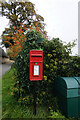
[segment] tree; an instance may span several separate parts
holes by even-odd
[[[41,32],[37,30],[37,27],[32,27],[29,29],[26,28],[24,24],[23,23],[23,27],[21,26],[18,27],[21,29],[17,29],[15,34],[11,37],[7,37],[7,40],[3,42],[7,44],[8,43],[10,47],[9,46],[8,55],[11,59],[15,59],[19,53],[23,48],[24,41],[25,42],[27,42],[25,41],[30,42],[34,39],[36,39],[36,42],[39,43],[40,43],[39,40],[40,38],[44,39],[44,37],[41,33]],[[14,40],[14,44],[10,43],[9,39],[10,40],[13,39]],[[23,32],[23,28],[25,31],[26,32]],[[22,23],[21,24],[22,26]]]
[[[21,26],[20,22],[21,24],[22,22],[25,26],[26,24],[26,28],[31,28],[33,26],[38,27],[36,28],[42,32],[42,34],[46,35],[46,31],[44,29],[45,24],[44,23],[44,18],[38,14],[36,12],[34,6],[34,4],[29,1],[18,2],[17,0],[13,1],[9,1],[8,3],[6,2],[0,2],[0,7],[2,8],[0,12],[2,12],[2,15],[7,17],[10,21],[9,22],[9,28],[5,28],[5,30],[2,35],[3,44],[5,40],[6,41],[7,41],[7,37],[12,37],[14,34],[15,32],[16,34],[16,29],[20,29],[19,28],[19,26]],[[14,40],[12,39],[10,39],[10,41],[13,45],[14,44]],[[9,44],[7,43],[4,44],[6,45],[4,46],[9,47]],[[23,32],[25,31],[23,28]],[[15,30],[14,28],[15,28],[16,28]]]

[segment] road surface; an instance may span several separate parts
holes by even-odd
[[[6,72],[11,68],[11,64],[7,63],[8,64],[0,64],[0,79],[5,73]]]

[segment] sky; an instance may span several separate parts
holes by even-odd
[[[44,17],[44,23],[46,24],[45,28],[48,33],[49,38],[52,39],[53,37],[55,38],[59,38],[64,42],[69,43],[67,42],[71,42],[76,39],[78,40],[78,1],[80,0],[30,0],[34,5],[35,3],[35,8],[38,14],[39,14]],[[0,17],[0,36],[1,34],[4,29],[8,24],[8,20],[4,17]],[[73,55],[74,55],[78,53],[78,47],[76,46],[73,50]],[[77,40],[76,44],[78,42]]]

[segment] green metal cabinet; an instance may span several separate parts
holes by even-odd
[[[79,97],[78,98],[78,102],[79,104],[78,104],[79,116],[80,117],[80,77],[75,77],[76,81],[77,80],[79,87],[78,85],[79,90],[78,88],[78,93]]]
[[[79,118],[80,116],[80,77],[59,77],[61,78],[57,78],[54,83],[55,83],[55,89],[57,94],[59,98],[59,106],[62,112],[66,117],[70,117]]]

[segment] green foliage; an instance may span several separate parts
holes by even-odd
[[[59,118],[64,119],[65,119],[65,115],[64,117],[58,110],[56,112],[51,109],[50,112],[51,116],[50,114],[49,118],[56,118],[61,119]]]
[[[17,78],[16,82],[15,87],[14,89],[18,88],[17,89],[14,95],[18,100],[20,102],[25,103],[25,102],[28,96],[29,100],[27,103],[30,104],[33,100],[33,94],[34,88],[33,86],[34,82],[30,81],[29,78],[29,54],[30,50],[35,49],[35,50],[38,49],[38,50],[41,49],[43,50],[43,57],[44,55],[43,64],[43,79],[42,81],[38,81],[36,82],[37,84],[37,104],[42,104],[53,105],[53,97],[54,93],[53,88],[54,88],[53,83],[54,85],[54,79],[58,76],[75,76],[79,75],[79,71],[74,72],[76,71],[75,70],[70,64],[73,64],[73,62],[70,62],[71,60],[74,61],[74,58],[70,57],[69,54],[69,50],[68,52],[62,42],[58,38],[54,38],[50,41],[44,39],[44,41],[40,44],[37,43],[37,39],[42,36],[37,32],[35,31],[29,31],[26,36],[28,40],[25,42],[24,43],[22,51],[19,53],[15,60],[15,67],[17,71],[17,75],[16,73]],[[74,67],[75,69],[75,66],[79,66],[79,62],[78,57],[75,63]],[[72,71],[71,71],[72,69],[74,70]]]
[[[62,115],[59,110],[58,103],[58,99],[59,98],[55,97],[53,99],[53,105],[51,106],[49,106],[48,110],[49,108],[49,112],[50,116],[49,114],[48,118],[62,118],[62,119],[66,117]]]
[[[67,72],[67,76],[80,76],[80,57],[76,56],[70,56],[70,60],[69,58],[68,62],[66,66]]]

